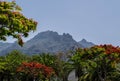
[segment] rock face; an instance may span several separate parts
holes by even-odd
[[[82,39],[83,40],[79,41],[79,45],[80,43],[84,48],[88,48],[94,46],[95,44],[91,42],[86,41],[88,40]]]
[[[30,54],[30,55],[33,54],[37,54],[45,52],[46,54],[46,52],[49,53],[47,52],[52,53],[61,52],[65,52],[69,50],[71,50],[78,47],[83,47],[83,46],[74,40],[71,35],[67,33],[68,34],[64,33],[63,35],[60,35],[56,32],[50,31],[46,31],[38,34],[33,38],[25,43],[23,47],[20,47],[16,42],[14,43],[2,50],[0,52],[1,56],[3,54],[5,54],[13,50],[19,50],[23,52],[23,53]]]

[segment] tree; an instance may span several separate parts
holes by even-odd
[[[55,67],[53,67],[57,76],[57,81],[68,81],[68,77],[71,71],[72,72],[73,71],[73,67],[69,61],[68,62],[68,57],[66,53],[60,52],[59,51],[56,55],[57,58],[54,63],[55,63]]]
[[[11,36],[14,38],[18,39],[19,46],[20,45],[22,46],[23,44],[22,37],[26,37],[28,36],[30,31],[32,31],[36,30],[37,22],[32,19],[29,19],[24,16],[21,12],[22,11],[21,7],[17,5],[15,1],[10,2],[6,1],[0,1],[0,40],[4,40],[5,42],[6,38],[6,37]]]
[[[80,71],[76,71],[79,73],[77,74],[82,76],[78,76],[78,81],[115,81],[120,80],[120,70],[118,69],[118,65],[120,62],[120,48],[118,47],[117,47],[110,45],[99,45],[89,48],[81,49],[77,49],[75,53],[71,59],[75,67],[76,65],[77,69],[80,69]],[[83,68],[78,67],[80,66]]]
[[[87,57],[86,59],[87,55],[84,54],[86,54],[84,49],[80,48],[79,48],[77,49],[72,53],[74,53],[73,56],[71,56],[70,60],[75,70],[75,75],[78,79],[78,81],[80,81],[81,77],[84,75],[87,64],[87,59],[86,61]]]
[[[55,81],[53,80],[57,81],[55,80],[60,81],[68,81],[68,78],[69,74],[73,69],[72,65],[67,61],[68,59],[65,55],[64,53],[59,53],[55,55],[51,54],[47,53],[49,54],[44,53],[43,54],[35,55],[32,56],[32,60],[31,61],[39,62],[40,63],[53,68],[55,72],[56,76],[51,77],[51,81]]]
[[[37,62],[38,62],[45,65],[53,68],[55,72],[56,76],[50,77],[50,79],[48,80],[52,81],[56,81],[55,78],[56,80],[58,75],[56,74],[61,72],[58,70],[57,69],[59,64],[57,62],[56,64],[57,57],[55,55],[47,53],[43,53],[38,55],[34,55],[32,56],[32,60],[30,61],[34,62],[32,61]]]
[[[54,75],[54,72],[52,68],[50,67],[48,67],[44,65],[37,62],[23,62],[20,67],[18,67],[17,71],[27,76],[24,77],[27,78],[21,81],[36,81],[36,79],[42,80],[45,81],[52,76],[53,73]]]
[[[6,59],[2,56],[0,56],[0,81],[3,81],[5,76],[6,76],[5,71],[5,70],[8,68],[4,66],[8,63],[4,60]]]
[[[15,81],[16,81],[18,76],[17,77],[17,73],[16,70],[18,66],[20,66],[23,61],[25,61],[23,62],[27,61],[27,56],[18,51],[13,51],[11,52],[5,56],[3,57],[2,55],[0,58],[0,75],[1,75],[0,79],[1,77],[0,81],[5,81],[3,80],[12,81],[10,80]]]
[[[120,64],[120,48],[119,47],[111,46],[113,45],[108,45],[104,44],[106,45],[95,46],[98,47],[96,48],[103,49],[103,51],[97,55],[99,56],[97,57],[93,60],[96,64],[96,69],[95,69],[98,75],[99,80],[102,81],[116,81],[118,78],[118,75],[120,78],[120,72],[117,70],[117,66],[119,62]],[[119,77],[119,81],[120,79]]]
[[[57,58],[55,57],[57,56],[47,53],[43,53],[38,55],[33,55],[32,58],[31,62],[32,61],[38,62],[50,67],[54,67],[54,63]]]

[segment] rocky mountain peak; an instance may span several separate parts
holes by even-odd
[[[95,45],[96,44],[91,43],[93,42],[89,42],[85,39],[81,39],[83,40],[79,41],[79,45],[80,43],[83,47],[84,45],[84,48],[91,47]]]
[[[39,33],[33,38],[36,39],[42,39],[47,38],[54,37],[58,36],[58,33],[56,32],[50,31],[46,31],[44,32]]]
[[[81,42],[87,42],[87,40],[86,39],[82,39]]]

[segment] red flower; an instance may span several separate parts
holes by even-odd
[[[51,67],[48,67],[42,64],[36,62],[32,62],[26,63],[28,62],[23,62],[21,66],[19,67],[18,67],[17,71],[20,72],[24,72],[22,73],[28,74],[33,76],[37,76],[42,73],[42,75],[45,75],[43,76],[47,78],[51,76],[54,71],[53,70]]]

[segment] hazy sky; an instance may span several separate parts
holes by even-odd
[[[72,35],[75,40],[79,41],[84,38],[87,40],[92,42],[96,44],[108,44],[119,45],[120,47],[120,0],[16,0],[19,5],[23,8],[23,14],[29,18],[33,18],[35,20],[39,23],[36,32],[30,34],[29,37],[30,38],[31,38],[39,32],[42,32],[48,30],[56,31],[60,34],[64,33],[68,33]]]

